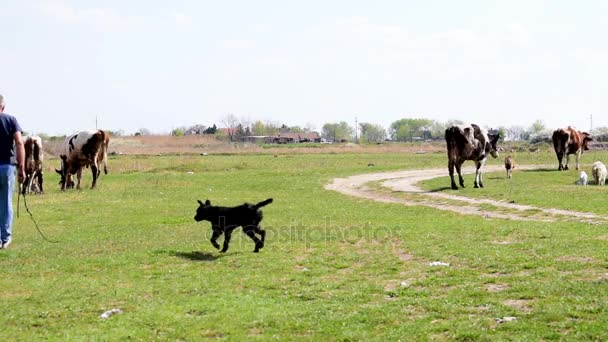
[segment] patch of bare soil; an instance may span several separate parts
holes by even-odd
[[[486,291],[491,292],[498,292],[503,291],[509,288],[509,286],[505,284],[487,284],[484,286]]]
[[[520,299],[516,300],[507,300],[503,301],[503,304],[507,306],[511,307],[523,313],[528,313],[532,311],[531,306],[532,300]]]
[[[441,210],[451,211],[461,214],[481,216],[485,218],[505,219],[527,221],[538,221],[551,222],[569,220],[573,220],[595,224],[608,222],[608,217],[591,213],[549,208],[542,208],[530,205],[524,205],[486,199],[476,199],[458,195],[425,190],[416,185],[422,181],[447,175],[444,167],[438,169],[430,169],[377,173],[357,175],[346,178],[337,178],[325,186],[326,189],[339,192],[346,195],[363,198],[385,203],[397,203],[409,206],[425,206]],[[395,192],[417,195],[412,199],[401,198],[385,193],[379,193],[365,185],[371,182],[381,182],[382,186],[389,188]],[[529,170],[546,168],[546,165],[520,165],[518,170]],[[506,213],[489,210],[481,205],[489,205],[500,208],[509,209]],[[490,172],[502,170],[502,166],[496,165],[492,166],[486,166],[485,171]],[[469,174],[475,171],[473,167],[469,167],[462,170],[463,174]],[[449,199],[451,204],[444,201]],[[529,214],[534,211],[538,214]]]

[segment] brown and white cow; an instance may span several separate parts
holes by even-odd
[[[476,167],[476,172],[474,184],[474,188],[484,187],[483,182],[482,170],[489,154],[496,159],[498,155],[496,144],[499,138],[499,134],[490,134],[485,130],[474,124],[468,125],[456,125],[448,128],[445,132],[445,137],[447,145],[448,163],[448,167],[452,189],[457,190],[458,188],[454,180],[454,169],[455,167],[459,177],[459,185],[464,188],[464,180],[461,174],[461,167],[465,160],[474,160]]]
[[[559,163],[558,170],[568,170],[569,158],[569,154],[576,154],[576,170],[578,170],[580,157],[584,150],[589,150],[588,146],[588,142],[593,141],[589,133],[580,131],[579,131],[569,126],[565,128],[558,129],[553,132],[552,138],[555,152]],[[561,164],[564,158],[566,158],[565,165]]]
[[[107,174],[107,151],[109,143],[109,135],[103,130],[83,131],[67,136],[61,147],[60,155],[61,161],[61,169],[55,171],[61,175],[61,180],[60,182],[62,191],[69,187],[73,187],[72,175],[77,174],[77,189],[80,189],[82,170],[83,167],[91,167],[93,179],[91,188],[95,188],[100,174],[99,168],[103,162],[104,169],[104,173]]]
[[[21,186],[22,195],[34,191],[39,193],[43,193],[43,169],[42,165],[43,159],[42,141],[40,137],[36,136],[28,136],[24,138],[25,158],[25,170],[26,176],[24,182]]]

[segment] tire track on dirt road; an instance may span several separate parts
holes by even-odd
[[[387,203],[397,203],[409,206],[425,206],[441,210],[451,211],[461,214],[476,215],[488,218],[508,219],[512,220],[552,222],[565,220],[595,224],[608,223],[608,216],[590,213],[551,208],[544,208],[531,205],[525,205],[487,199],[477,199],[448,193],[431,191],[420,188],[417,184],[422,181],[447,175],[447,171],[444,167],[434,169],[428,169],[375,173],[356,175],[345,178],[336,178],[326,185],[325,189],[339,192],[346,195]],[[553,166],[539,165],[518,165],[518,170],[531,170],[544,169]],[[392,194],[373,189],[369,184],[378,182],[383,187],[393,190]],[[494,165],[484,167],[484,172],[492,172],[504,170],[503,166]],[[462,174],[470,174],[475,172],[474,166],[462,169]],[[497,211],[487,209],[488,205],[496,207]],[[406,194],[407,196],[400,196],[396,194]]]

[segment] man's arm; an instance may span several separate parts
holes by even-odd
[[[14,139],[16,152],[17,168],[18,181],[20,184],[24,182],[25,176],[25,154],[24,143],[22,135],[20,131],[14,132]]]

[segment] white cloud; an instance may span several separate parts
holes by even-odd
[[[77,8],[61,1],[44,1],[34,5],[34,9],[43,15],[62,23],[67,24],[74,24],[85,25],[97,30],[106,31],[122,31],[132,29],[142,28],[145,24],[145,20],[141,16],[124,15],[113,9],[107,8]]]
[[[177,12],[173,14],[173,18],[177,26],[180,27],[184,28],[191,27],[193,23],[193,17],[190,16],[183,13],[179,13]]]
[[[511,42],[520,47],[528,47],[530,40],[530,36],[529,32],[525,26],[521,24],[517,23],[512,23],[507,26],[507,35],[505,39]]]
[[[221,47],[225,49],[234,50],[243,50],[252,48],[254,45],[252,41],[243,39],[231,39],[229,40],[225,40],[221,42]]]
[[[608,50],[604,49],[594,48],[580,48],[570,53],[570,56],[574,58],[577,62],[581,64],[590,71],[608,71]]]

